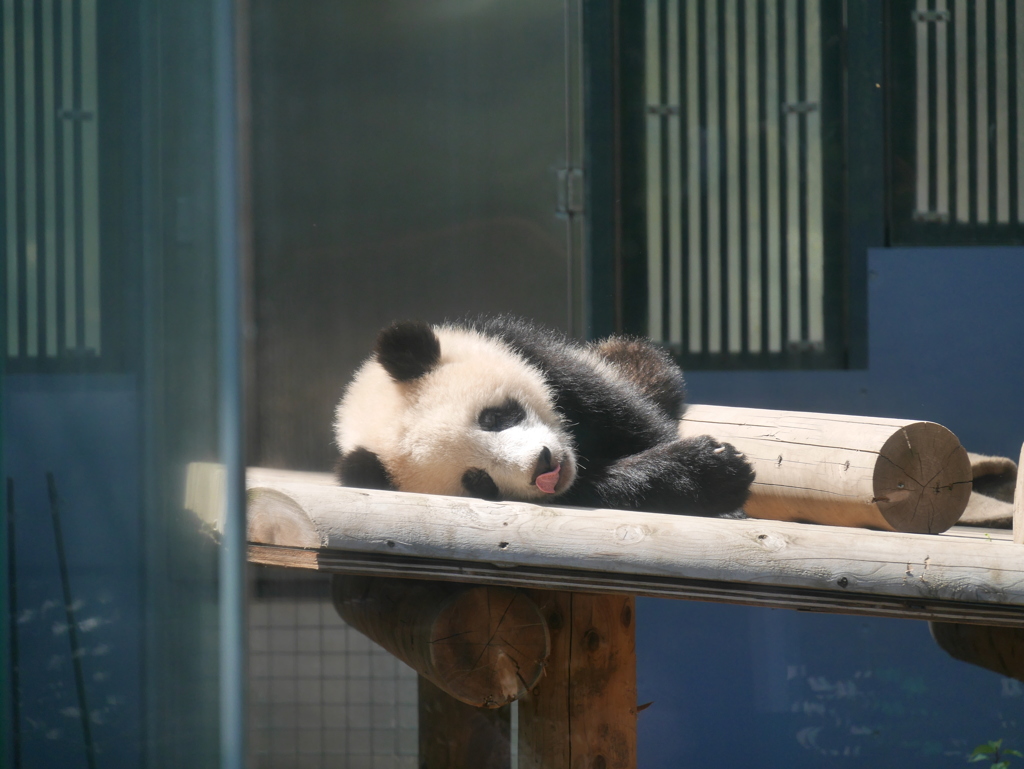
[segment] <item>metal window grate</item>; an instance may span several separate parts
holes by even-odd
[[[646,0],[646,151],[647,155],[648,335],[689,356],[728,354],[766,355],[824,351],[827,333],[823,139],[822,134],[822,11],[819,0]]]
[[[914,29],[915,107],[915,196],[913,220],[926,223],[982,225],[1024,223],[1024,174],[1020,173],[1024,153],[1024,78],[1019,75],[1024,56],[1024,0],[918,0],[910,15]]]
[[[97,0],[4,0],[2,26],[3,58],[4,234],[7,292],[7,356],[14,361],[100,356],[101,350],[97,38]]]

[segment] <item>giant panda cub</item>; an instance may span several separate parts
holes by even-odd
[[[614,336],[594,344],[578,344],[560,334],[512,317],[496,317],[455,325],[432,326],[421,322],[398,322],[380,332],[374,353],[359,369],[336,410],[335,436],[341,455],[338,478],[346,486],[477,497],[489,500],[549,501],[569,505],[713,516],[735,513],[743,506],[755,473],[736,448],[707,436],[680,439],[676,427],[684,407],[683,373],[663,350],[638,339]]]

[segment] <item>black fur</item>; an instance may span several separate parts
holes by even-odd
[[[482,469],[475,468],[466,470],[462,477],[462,485],[470,495],[479,498],[490,501],[498,501],[500,498],[500,493],[498,488],[489,474]]]
[[[422,376],[436,366],[440,359],[440,343],[430,325],[422,322],[413,322],[408,321],[395,323],[381,331],[377,339],[376,348],[377,359],[390,376],[397,382],[404,382],[414,380]]]
[[[591,348],[619,369],[627,382],[612,381],[595,367],[571,354],[577,344],[557,332],[541,329],[514,317],[483,318],[469,324],[480,332],[503,340],[543,373],[555,393],[555,406],[565,417],[576,444],[579,476],[569,490],[556,499],[563,504],[718,516],[739,509],[746,500],[755,472],[735,448],[706,436],[680,440],[677,421],[684,407],[683,379],[679,369],[663,351],[641,340],[613,337]]]
[[[361,488],[388,490],[395,490],[394,484],[377,454],[360,447],[342,456],[336,467],[336,474],[341,485]]]

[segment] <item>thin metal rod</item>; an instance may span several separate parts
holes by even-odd
[[[807,283],[807,337],[810,342],[825,346],[825,318],[824,297],[825,277],[823,191],[823,153],[821,133],[821,107],[807,113],[805,120],[806,136],[806,164],[805,175],[807,186],[806,223]],[[818,3],[813,1],[806,4],[805,20],[805,101],[815,104],[821,104],[821,25]]]
[[[722,304],[721,209],[722,127],[720,117],[720,85],[719,8],[717,2],[705,3],[705,56],[706,124],[707,201],[706,205],[707,227],[707,350],[712,353],[722,352]]]
[[[935,143],[936,160],[935,167],[936,193],[935,210],[938,214],[948,216],[949,212],[949,143],[948,64],[948,46],[949,22],[937,23],[935,33],[936,94],[935,119],[936,134]],[[936,12],[946,12],[946,0],[936,0]]]
[[[726,147],[726,188],[727,210],[726,215],[727,305],[727,348],[730,353],[742,353],[742,297],[743,291],[741,263],[742,259],[741,236],[741,183],[740,150],[741,135],[740,118],[740,64],[741,58],[738,34],[738,0],[726,0],[724,14],[725,36],[725,47],[723,59],[726,83],[725,95],[726,111],[725,141]]]
[[[662,118],[659,111],[649,112],[646,117],[647,201],[648,318],[647,323],[647,334],[652,340],[659,341],[663,339],[663,289],[662,270],[663,260],[662,211],[663,207],[662,174]],[[661,92],[660,9],[658,0],[647,0],[645,8],[645,90],[647,107],[662,108]]]
[[[54,7],[52,1],[42,4],[42,64],[43,170],[42,179],[44,207],[43,248],[45,267],[45,349],[47,357],[54,358],[58,353],[57,249],[55,140],[56,124],[54,89],[55,85],[54,48]]]
[[[915,92],[916,110],[916,199],[915,208],[917,213],[923,214],[931,210],[930,200],[929,98],[929,23],[920,17],[915,20],[916,86]],[[921,15],[928,10],[928,0],[917,0],[916,10]]]
[[[686,61],[686,120],[687,142],[687,215],[688,241],[687,257],[688,289],[687,348],[690,353],[703,352],[703,337],[702,318],[703,310],[701,233],[702,229],[702,132],[700,114],[700,92],[698,43],[699,35],[697,0],[688,0],[685,13]]]
[[[666,25],[667,69],[666,73],[668,105],[676,110],[666,118],[668,137],[668,234],[669,298],[668,339],[673,344],[681,344],[683,324],[683,294],[682,197],[682,148],[680,104],[681,95],[680,70],[679,0],[668,0]]]
[[[782,348],[782,316],[781,195],[781,147],[782,141],[780,133],[781,101],[779,95],[778,28],[777,6],[769,2],[765,7],[765,110],[767,241],[768,352],[780,352]]]
[[[785,252],[787,289],[787,342],[798,343],[803,339],[802,316],[802,289],[803,273],[801,261],[803,246],[802,218],[800,204],[802,170],[800,140],[801,114],[795,111],[787,111],[785,121],[786,199],[786,248]],[[798,56],[800,49],[798,35],[798,13],[796,0],[786,0],[784,26],[784,56],[785,102],[794,104],[801,101]]]
[[[996,177],[996,221],[1001,224],[1010,223],[1010,163],[1009,148],[1010,144],[1009,129],[1009,70],[1007,12],[1006,3],[996,2],[995,7],[994,27],[995,41],[994,47],[995,91],[995,143],[996,161],[995,165]]]
[[[955,86],[954,90],[956,135],[956,175],[955,180],[956,202],[956,221],[964,223],[971,221],[970,200],[969,125],[969,107],[968,32],[967,0],[956,0],[954,7]]]
[[[47,472],[46,476],[53,527],[68,630],[69,640],[81,722],[86,751],[87,766],[91,769],[96,768],[95,747],[91,733],[90,716],[87,701],[82,663],[82,652],[78,637],[67,563],[63,540],[60,517],[60,504],[53,472]]]
[[[747,186],[747,285],[748,331],[747,348],[750,352],[759,353],[762,348],[762,296],[761,251],[762,228],[761,209],[761,168],[760,133],[761,129],[760,110],[759,76],[760,64],[758,38],[759,29],[757,0],[746,0],[745,27],[745,44],[746,70],[744,85],[746,98]]]
[[[24,295],[26,336],[26,348],[23,353],[32,359],[39,354],[39,330],[38,283],[40,275],[37,236],[38,228],[36,158],[36,112],[35,95],[36,91],[34,9],[35,3],[30,0],[24,0],[22,20],[22,63],[23,69],[22,116],[24,159],[24,181],[22,202],[25,218],[24,265],[26,290]]]
[[[80,72],[81,80],[80,103],[76,105],[82,116],[80,124],[81,190],[81,217],[82,281],[84,320],[84,343],[86,348],[97,355],[102,353],[101,270],[100,263],[101,245],[99,201],[99,122],[102,117],[99,113],[97,33],[97,0],[80,0]]]
[[[21,353],[19,342],[19,303],[18,290],[20,253],[17,234],[18,230],[17,221],[20,197],[17,185],[17,106],[15,96],[16,63],[15,58],[15,4],[6,2],[3,6],[3,40],[4,102],[5,184],[5,205],[7,304],[7,356],[18,357]]]
[[[989,223],[990,216],[989,181],[989,142],[988,81],[987,14],[988,4],[987,0],[975,0],[975,90],[976,128],[975,133],[976,177],[976,223]]]

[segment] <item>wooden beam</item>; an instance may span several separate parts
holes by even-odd
[[[519,769],[636,769],[636,706],[635,603],[633,596],[587,594],[537,590],[530,592],[548,623],[552,641],[552,653],[544,675],[519,703]]]
[[[1013,512],[1013,540],[1015,544],[1024,544],[1024,446],[1022,446],[1020,457],[1017,468],[1017,475],[1014,495]]]
[[[636,595],[828,613],[907,619],[973,623],[998,626],[1024,627],[1024,609],[1021,605],[950,599],[904,598],[860,592],[850,593],[833,586],[818,588],[797,588],[767,584],[609,573],[601,571],[549,568],[523,565],[512,568],[486,563],[476,563],[458,560],[354,553],[328,549],[314,550],[249,544],[249,560],[254,563],[289,568],[304,568],[332,573],[386,576],[508,586]]]
[[[521,591],[495,586],[476,586],[382,578],[336,575],[332,583],[332,597],[336,610],[347,623],[392,653],[450,696],[475,707],[497,708],[516,699],[540,678],[549,649],[547,628],[535,604]]]
[[[941,533],[956,523],[965,509],[971,492],[972,472],[967,453],[953,433],[936,423],[801,412],[691,405],[680,424],[681,436],[707,434],[735,445],[752,464],[757,474],[745,512],[753,517],[918,533]]]
[[[854,596],[856,605],[863,607],[893,599],[903,605],[972,605],[991,609],[979,622],[1002,624],[997,616],[1019,614],[1024,606],[1024,563],[1013,544],[996,535],[983,537],[905,534],[759,520],[722,520],[685,516],[488,502],[472,499],[298,484],[250,488],[249,541],[322,550],[321,563],[333,552],[428,559],[450,564],[486,582],[487,564],[497,564],[498,583],[515,585],[518,573],[587,572],[615,584],[722,584],[717,594],[828,594],[835,607],[851,603],[843,597]],[[276,503],[286,504],[302,531],[288,530],[295,540],[283,539]],[[586,581],[567,581],[565,588],[587,590]],[[436,580],[444,570],[427,570],[422,575]],[[643,585],[628,592],[649,594]]]
[[[1024,681],[1024,628],[991,627],[950,623],[931,622],[930,627],[933,637],[939,646],[955,659],[982,667],[1002,675]]]

